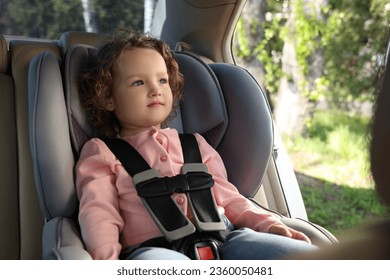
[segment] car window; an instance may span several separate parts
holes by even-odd
[[[354,227],[367,220],[382,219],[387,213],[377,200],[370,171],[369,150],[369,126],[375,106],[376,90],[379,84],[378,74],[383,66],[386,51],[390,13],[390,2],[385,0],[350,1],[296,0],[263,1],[247,0],[242,14],[236,28],[233,49],[236,63],[248,69],[263,87],[268,95],[276,125],[293,165],[310,221],[320,224],[334,233]],[[357,214],[355,201],[371,206],[362,211],[368,214],[363,215]],[[280,159],[281,149],[277,146],[278,152],[278,161],[284,164]],[[326,207],[319,204],[323,197],[326,202]],[[337,199],[330,198],[337,192]],[[341,203],[346,211],[340,209]],[[325,215],[324,208],[329,212]]]
[[[147,30],[150,24],[154,6],[156,1],[132,0],[117,1],[109,0],[50,0],[46,1],[34,0],[5,0],[0,2],[0,34],[34,37],[38,38],[57,39],[66,31],[83,31],[103,33],[109,33],[120,27],[137,30]]]

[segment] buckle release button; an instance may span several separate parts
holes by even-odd
[[[218,260],[220,259],[219,248],[216,242],[212,240],[207,240],[209,241],[199,242],[194,244],[195,258],[195,259],[200,260]]]
[[[207,246],[203,247],[197,247],[197,249],[200,261],[201,260],[214,260],[215,258],[214,253],[211,247],[210,246]]]

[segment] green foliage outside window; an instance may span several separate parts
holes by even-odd
[[[285,7],[291,4],[289,0],[282,1],[267,1],[266,20],[263,25],[263,37],[258,43],[256,49],[257,57],[265,68],[265,86],[271,94],[276,95],[283,72],[281,59],[284,41],[289,40],[294,44],[298,62],[304,75],[310,75],[310,60],[315,51],[321,51],[325,62],[321,77],[315,81],[316,87],[310,92],[305,93],[311,101],[316,102],[320,97],[324,97],[334,105],[341,108],[353,101],[375,100],[374,94],[376,78],[385,51],[390,19],[390,0],[369,0],[365,1],[345,0],[329,0],[327,5],[321,8],[320,15],[314,13],[310,6],[305,6],[304,0],[298,0],[294,2],[296,14],[292,25],[288,26],[287,21],[289,14]],[[241,49],[245,38],[241,38],[240,49],[237,53],[240,57],[247,55],[245,51]],[[237,36],[240,37],[240,29],[237,29]]]
[[[37,0],[7,0],[0,2],[0,9],[6,12],[0,12],[0,20],[3,16],[3,21],[7,21],[6,27],[0,25],[0,33],[7,34],[7,33],[39,38],[58,39],[61,34],[66,31],[85,31],[85,24],[83,14],[82,0],[49,0],[45,1]],[[143,30],[143,18],[144,0],[126,0],[122,1],[102,0],[90,0],[91,8],[91,16],[96,28],[95,32],[108,33],[120,27],[138,30]],[[7,30],[1,30],[7,28]]]

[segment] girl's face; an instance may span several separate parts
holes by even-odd
[[[135,135],[148,129],[153,126],[160,127],[161,123],[166,120],[171,112],[173,103],[173,95],[169,83],[169,79],[166,65],[162,56],[155,50],[143,48],[136,48],[131,50],[125,51],[119,56],[117,63],[113,80],[113,93],[107,100],[106,109],[114,112],[121,125],[121,137]]]

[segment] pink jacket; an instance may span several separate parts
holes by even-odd
[[[122,249],[162,235],[137,194],[131,178],[103,141],[95,138],[85,143],[76,167],[76,180],[77,192],[80,202],[79,221],[81,226],[82,236],[87,249],[94,259],[118,259],[119,254]],[[215,182],[213,190],[219,210],[237,227],[248,227],[258,231],[268,232],[270,226],[280,221],[251,204],[246,198],[239,194],[235,186],[228,182],[225,167],[219,155],[205,140],[202,136],[196,134],[202,158]],[[151,167],[156,169],[163,176],[173,176],[180,173],[183,162],[183,157],[180,142],[177,131],[173,129],[158,129],[154,128],[137,135],[123,138],[135,147]],[[186,215],[191,218],[187,199],[184,194],[174,193],[173,198]]]

